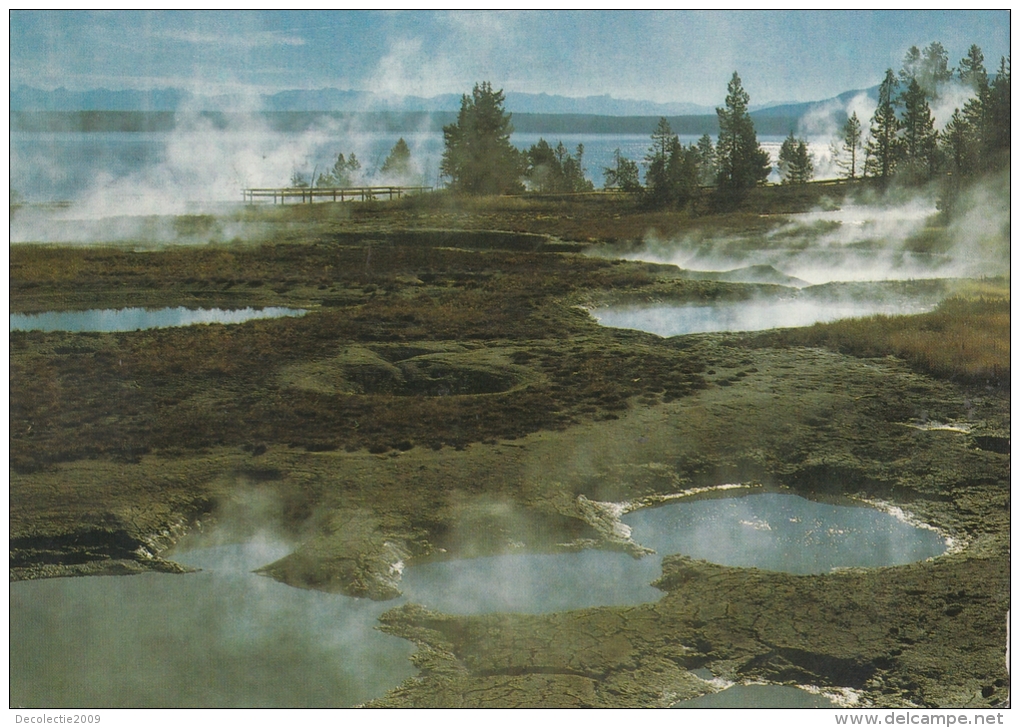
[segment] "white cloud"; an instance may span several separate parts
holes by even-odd
[[[302,46],[306,43],[305,39],[299,36],[282,32],[266,31],[237,32],[227,33],[216,33],[193,30],[184,31],[176,30],[161,30],[151,33],[149,37],[192,44],[209,44],[219,46],[237,46],[251,48],[256,47],[279,46]]]

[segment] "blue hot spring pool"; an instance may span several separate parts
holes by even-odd
[[[107,309],[96,309],[81,311],[56,311],[37,314],[10,314],[10,331],[119,332],[215,323],[233,324],[255,319],[273,318],[304,315],[307,311],[280,307],[233,309],[190,309],[182,307],[153,309],[139,308]]]
[[[916,527],[874,508],[819,503],[788,494],[755,493],[741,497],[681,499],[624,515],[635,541],[658,551],[639,560],[620,552],[593,550],[552,554],[518,554],[414,564],[405,568],[401,600],[375,602],[289,587],[251,572],[289,553],[294,546],[257,540],[172,554],[173,559],[204,571],[184,575],[144,574],[135,576],[60,578],[10,584],[10,705],[38,707],[346,707],[380,696],[414,674],[411,643],[375,629],[380,613],[410,600],[440,611],[462,614],[510,611],[535,613],[656,601],[662,594],[649,584],[660,575],[661,555],[682,553],[720,563],[803,573],[821,573],[837,567],[894,565],[924,559],[945,552],[946,542],[932,530]],[[796,708],[807,698],[802,691],[782,692]],[[713,700],[734,700],[747,690],[731,688]],[[754,701],[776,698],[775,690],[763,697],[755,687]]]
[[[595,309],[591,313],[603,326],[639,330],[665,337],[699,333],[749,331],[757,331],[775,328],[808,326],[816,323],[877,314],[895,315],[919,313],[932,309],[931,305],[908,305],[875,301],[763,300],[722,302],[711,305],[684,304],[648,306],[620,306]]]

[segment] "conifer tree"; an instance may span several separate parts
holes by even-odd
[[[711,137],[705,133],[698,141],[696,146],[699,182],[702,185],[715,185],[718,170],[716,149],[713,145]]]
[[[996,75],[991,81],[982,103],[982,153],[989,166],[995,168],[1004,168],[1009,166],[1011,103],[1010,60],[1006,57],[1002,57]]]
[[[802,184],[808,182],[813,175],[813,163],[805,141],[796,138],[792,132],[784,141],[779,152],[779,168],[781,177],[784,184]]]
[[[720,129],[716,151],[719,170],[717,180],[720,189],[729,192],[736,192],[749,189],[766,180],[771,170],[771,165],[768,153],[758,144],[752,120],[748,111],[749,96],[742,86],[738,75],[735,71],[728,85],[725,107],[716,109]]]
[[[646,168],[645,185],[649,200],[652,206],[664,206],[669,203],[671,195],[667,169],[670,157],[673,151],[674,144],[679,144],[679,140],[674,134],[668,121],[665,117],[661,117],[651,136],[652,143],[645,158]]]
[[[906,169],[912,181],[924,181],[935,177],[937,161],[937,135],[934,128],[934,122],[925,93],[917,79],[911,79],[909,86],[902,96],[904,111],[901,123],[902,137],[898,143]]]
[[[973,43],[968,50],[967,56],[960,61],[958,74],[961,82],[977,94],[982,93],[987,87],[988,83],[987,72],[984,66],[984,56],[979,46]]]
[[[867,158],[865,171],[868,176],[877,177],[885,184],[890,180],[895,170],[899,147],[898,133],[901,128],[893,101],[893,96],[896,86],[896,79],[892,69],[888,69],[884,79],[879,88],[878,104],[871,122],[870,136],[867,147]]]
[[[504,95],[502,90],[494,91],[488,81],[475,85],[471,96],[463,95],[456,123],[443,126],[445,148],[441,164],[441,172],[451,180],[451,188],[472,194],[503,194],[523,191],[522,177],[525,171],[521,153],[512,146],[509,139],[513,131],[510,114],[504,111]]]
[[[852,180],[856,180],[858,171],[861,167],[862,135],[862,129],[860,121],[855,111],[846,121],[840,131],[839,135],[830,148],[833,159],[845,178]]]
[[[384,174],[391,175],[401,178],[407,178],[412,174],[413,170],[411,160],[411,152],[402,136],[393,147],[379,170]]]
[[[546,193],[581,192],[593,191],[594,185],[586,178],[583,163],[584,145],[579,143],[575,156],[570,155],[561,141],[554,149],[544,139],[540,138],[539,142],[531,147],[525,154],[527,161],[526,177],[532,190]]]
[[[639,169],[637,163],[623,156],[618,147],[614,152],[613,159],[613,166],[603,168],[604,181],[604,189],[611,189],[616,188],[626,192],[634,192],[642,190],[639,179]]]

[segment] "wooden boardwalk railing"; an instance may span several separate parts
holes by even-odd
[[[249,188],[242,190],[245,203],[253,203],[258,199],[272,199],[273,204],[284,204],[289,200],[311,203],[315,201],[365,201],[379,199],[398,199],[404,196],[432,191],[433,187],[417,186],[368,186],[366,187],[302,187],[268,188]]]

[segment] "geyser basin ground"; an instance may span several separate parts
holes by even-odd
[[[98,309],[79,311],[55,311],[33,314],[10,314],[10,331],[118,332],[185,326],[196,324],[235,324],[251,320],[303,315],[306,311],[281,307],[247,308],[235,310],[214,309],[191,309],[183,307],[151,309],[142,308]]]
[[[185,527],[255,486],[272,492],[289,532],[309,538],[289,584],[354,593],[390,571],[393,544],[416,559],[443,550],[457,555],[549,550],[557,543],[597,537],[579,517],[577,495],[603,503],[621,503],[718,483],[754,480],[806,494],[819,492],[901,503],[920,518],[960,538],[961,548],[936,559],[901,566],[798,575],[665,558],[663,596],[653,603],[548,614],[439,615],[389,610],[384,626],[426,645],[419,680],[384,699],[404,706],[653,706],[700,694],[688,668],[706,667],[721,680],[852,687],[872,706],[990,706],[1009,698],[1003,653],[1009,596],[1009,456],[998,446],[1009,434],[1009,392],[913,368],[884,345],[856,359],[815,339],[800,346],[769,336],[698,335],[671,339],[601,326],[572,307],[602,300],[737,300],[750,290],[743,284],[677,279],[675,268],[588,258],[471,234],[425,246],[419,234],[387,235],[385,229],[477,227],[552,233],[562,240],[637,240],[654,225],[667,237],[692,224],[687,217],[630,213],[609,195],[589,202],[479,201],[480,215],[454,207],[308,206],[252,213],[279,222],[273,243],[151,251],[11,246],[11,306],[19,311],[136,306],[285,306],[315,311],[304,317],[120,334],[11,332],[11,574],[19,578],[160,568],[141,548],[159,554],[159,534]],[[465,347],[472,357],[499,350],[524,376],[510,390],[481,394],[400,396],[339,386],[333,375],[345,346],[418,348],[429,341]],[[773,218],[744,214],[705,221],[706,228],[759,232]],[[969,423],[971,432],[919,429],[908,425],[932,421]],[[457,550],[469,530],[487,539],[473,554]],[[759,201],[791,191],[778,187],[753,191]]]

